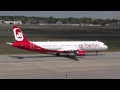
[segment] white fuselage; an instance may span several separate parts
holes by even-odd
[[[103,42],[97,41],[49,41],[47,42],[31,42],[38,46],[49,50],[64,51],[81,50],[90,51],[101,51],[109,49],[108,48]]]
[[[35,52],[44,53],[56,53],[57,57],[58,55],[59,57],[60,53],[68,53],[69,56],[70,53],[74,53],[76,55],[80,56],[84,56],[86,55],[86,51],[92,51],[94,52],[95,50],[97,55],[98,51],[103,51],[108,49],[108,48],[103,42],[97,41],[54,41],[42,42],[44,41],[40,42],[32,42],[27,39],[27,38],[22,32],[18,26],[13,26],[13,30],[15,38],[16,41],[13,43],[6,43],[11,45],[12,45],[12,46],[17,48],[31,51]]]

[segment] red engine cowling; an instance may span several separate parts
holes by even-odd
[[[84,50],[78,50],[77,53],[78,56],[85,56],[86,55],[86,51]]]

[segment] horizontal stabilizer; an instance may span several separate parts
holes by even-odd
[[[5,43],[8,44],[12,45],[12,43],[8,42]]]

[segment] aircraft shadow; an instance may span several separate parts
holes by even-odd
[[[103,56],[107,54],[97,54],[99,55],[93,54],[88,54],[85,56]]]
[[[57,58],[61,57],[68,58],[71,60],[79,61],[79,58],[84,58],[88,56],[95,56],[97,55],[95,54],[88,54],[85,56],[79,56],[69,55],[71,56],[67,55],[55,56],[55,54],[49,54],[51,55],[43,56],[10,56],[8,57],[20,59],[29,58],[40,58],[53,57],[51,58],[55,57],[59,57]],[[106,54],[98,54],[97,56],[104,56]],[[51,56],[52,55],[54,56]]]
[[[10,57],[19,59],[30,58],[38,58],[51,57],[56,57],[54,56],[8,56]]]
[[[57,56],[55,57],[62,57],[69,58],[71,60],[79,61],[78,57],[79,58],[84,58],[84,56],[82,57],[81,55],[80,57],[72,55],[59,55],[61,56]],[[55,55],[56,54],[50,54],[52,55],[56,56]]]
[[[40,58],[53,57],[59,57],[57,58],[61,57],[68,58],[72,60],[78,61],[78,58],[84,58],[82,57],[77,57],[73,55],[67,56],[69,55],[67,55],[56,56],[52,54],[50,54],[54,56],[51,56],[47,55],[49,56],[10,56],[8,57],[20,59],[29,58]]]

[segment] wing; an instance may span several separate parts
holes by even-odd
[[[65,51],[69,53],[74,53],[75,55],[84,56],[86,55],[86,51],[85,50],[81,50],[77,48],[65,48],[63,49],[58,50],[61,51]]]
[[[78,50],[78,48],[63,48],[58,50],[59,51],[64,51],[73,52]]]

